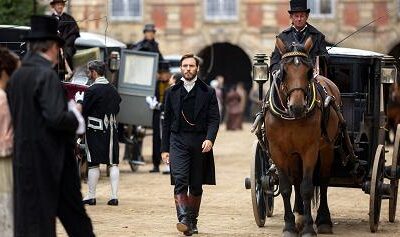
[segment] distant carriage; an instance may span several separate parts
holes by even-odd
[[[329,185],[331,187],[339,187],[358,188],[370,195],[369,220],[371,232],[376,232],[378,228],[382,200],[389,200],[389,221],[394,222],[396,213],[398,186],[400,175],[399,147],[400,143],[400,125],[398,125],[394,140],[392,157],[385,157],[385,137],[388,112],[389,88],[398,78],[398,68],[393,57],[369,51],[334,47],[329,50],[329,63],[319,59],[319,73],[333,81],[340,89],[343,106],[343,116],[347,123],[347,129],[358,160],[354,165],[343,165],[343,150],[345,146],[343,139],[339,138],[334,150],[334,158],[331,171]],[[265,111],[260,111],[253,126],[258,139],[254,144],[250,170],[251,176],[245,179],[246,189],[251,189],[253,211],[256,223],[260,227],[264,226],[267,217],[272,217],[274,209],[274,198],[280,194],[279,176],[278,171],[270,156],[266,135],[266,129],[264,121]],[[391,159],[391,165],[385,165],[385,158]]]

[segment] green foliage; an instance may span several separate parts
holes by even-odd
[[[30,16],[33,15],[34,2],[35,0],[0,0],[0,24],[11,25],[29,25],[30,21]],[[38,3],[39,1],[36,0],[36,14],[43,14],[45,10],[46,6],[43,6]]]

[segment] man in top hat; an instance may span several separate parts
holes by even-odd
[[[154,24],[146,24],[143,29],[144,39],[138,42],[131,47],[131,49],[137,50],[139,51],[154,52],[159,54],[159,61],[163,61],[163,57],[159,49],[158,43],[155,39],[155,35],[156,31],[155,26]]]
[[[319,31],[314,27],[307,22],[309,16],[310,10],[307,6],[307,0],[290,0],[290,10],[288,11],[292,24],[289,28],[280,33],[277,37],[279,37],[285,44],[287,48],[293,43],[297,43],[304,44],[307,38],[311,37],[313,45],[309,53],[310,58],[311,58],[315,64],[316,56],[322,55],[324,56],[328,54],[326,48],[325,36]],[[281,54],[276,46],[271,57],[271,68],[272,74],[276,77],[279,73],[280,64],[281,58]]]
[[[155,26],[154,24],[146,24],[143,29],[144,38],[140,41],[135,44],[132,45],[131,49],[137,50],[138,51],[151,52],[156,53],[159,55],[158,59],[159,67],[158,67],[160,70],[160,62],[164,61],[162,54],[159,49],[158,43],[155,39],[155,35],[156,31]],[[154,148],[153,150],[153,161],[154,167],[149,171],[152,173],[158,173],[159,171],[159,167],[158,169],[160,159],[154,158],[159,152],[156,152],[157,154],[154,154]],[[140,165],[141,165],[145,163],[142,161],[133,160],[132,163]],[[119,135],[121,136],[123,133],[123,127],[120,123],[119,128]],[[142,145],[138,143],[137,147],[135,144],[137,150],[142,150],[140,146]],[[136,131],[136,127],[134,125],[132,131]],[[155,111],[156,117],[159,112],[160,111]],[[139,159],[142,159],[142,156],[140,154]],[[158,135],[153,133],[153,137]],[[130,146],[125,146],[125,150],[126,149]],[[153,125],[154,123],[155,119],[153,117]],[[123,141],[124,139],[119,138]],[[157,87],[156,90],[157,92]]]
[[[53,0],[49,3],[53,10],[52,16],[58,20],[58,30],[59,36],[66,42],[62,48],[62,52],[59,57],[59,62],[56,67],[57,72],[58,71],[60,79],[63,80],[65,79],[65,74],[69,74],[71,77],[71,72],[73,69],[73,64],[72,60],[73,56],[76,52],[75,43],[76,38],[80,37],[79,28],[74,18],[70,15],[64,12],[66,0]]]
[[[13,73],[9,82],[7,90],[9,104],[14,130],[14,158],[13,162],[14,180],[14,205],[15,223],[14,236],[42,236],[51,237],[56,236],[56,217],[59,218],[69,236],[77,236],[81,237],[94,236],[91,221],[83,207],[77,164],[73,154],[75,134],[84,134],[85,127],[82,115],[78,112],[76,103],[72,101],[67,103],[66,94],[57,75],[52,66],[57,63],[59,49],[64,45],[64,40],[57,35],[57,20],[50,16],[32,16],[31,21],[31,30],[25,39],[29,42],[29,51],[23,60],[20,68]]]

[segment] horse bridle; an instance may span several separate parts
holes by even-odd
[[[298,51],[294,51],[292,52],[288,52],[282,55],[281,57],[282,61],[281,62],[281,66],[282,76],[281,78],[282,86],[287,90],[286,84],[283,79],[284,71],[284,64],[283,59],[295,57],[295,65],[296,64],[300,63],[300,60],[296,58],[299,57],[307,59],[309,58],[309,55],[306,53]],[[311,81],[309,78],[309,82],[307,87],[305,88],[301,87],[297,87],[293,88],[288,91],[285,92],[286,99],[288,100],[290,97],[291,93],[295,92],[293,91],[301,90],[307,98],[308,93],[307,90],[310,86]]]

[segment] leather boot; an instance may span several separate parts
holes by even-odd
[[[176,226],[178,231],[183,232],[186,236],[190,231],[190,225],[188,211],[189,213],[188,202],[188,197],[186,193],[182,193],[180,194],[174,195],[175,202],[177,213],[178,222]]]
[[[198,234],[197,221],[198,215],[199,217],[199,212],[201,201],[202,195],[197,196],[191,195],[190,194],[188,198],[189,202],[189,205],[191,210],[190,215],[191,228],[190,228],[193,234]]]

